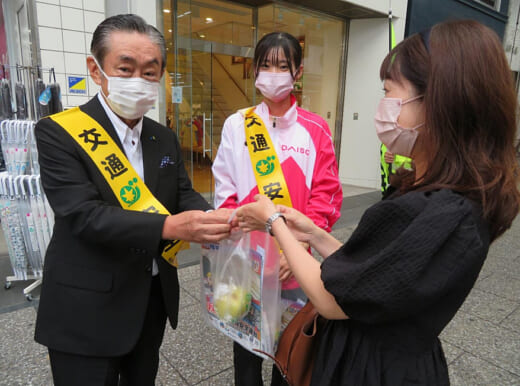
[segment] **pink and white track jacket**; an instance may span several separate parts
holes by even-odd
[[[263,102],[257,106],[255,111],[265,124],[276,150],[290,194],[293,206],[313,220],[315,224],[330,232],[333,225],[339,218],[343,195],[338,176],[338,171],[330,129],[325,121],[319,116],[298,107],[292,95],[292,106],[283,117],[275,118],[269,115],[268,106]],[[234,208],[254,201],[253,197],[259,193],[248,149],[245,143],[244,115],[239,111],[227,118],[224,124],[220,145],[212,169],[215,180],[215,207]]]

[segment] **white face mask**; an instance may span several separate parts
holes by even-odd
[[[272,101],[277,103],[285,99],[290,94],[293,89],[294,80],[290,72],[279,72],[279,73],[264,71],[260,71],[256,79],[255,86],[259,89],[263,96]]]
[[[140,118],[150,110],[154,106],[158,96],[158,82],[151,82],[139,77],[134,77],[128,78],[107,76],[95,58],[93,58],[101,72],[108,82],[108,96],[105,96],[108,104],[115,114],[126,119],[136,119]],[[101,92],[104,95],[102,89]]]

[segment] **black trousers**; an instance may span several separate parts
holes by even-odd
[[[234,360],[234,374],[235,386],[263,386],[262,369],[263,358],[256,355],[244,348],[238,343],[234,342],[233,346]],[[271,386],[283,386],[287,385],[277,367],[273,364],[272,373]]]
[[[262,367],[263,359],[247,350],[235,341],[233,345],[234,372],[235,386],[263,386],[262,371]],[[300,287],[290,290],[282,290],[282,297],[288,299],[305,303],[308,298]],[[283,386],[287,384],[277,367],[273,364],[271,386]]]
[[[55,386],[68,386],[72,385],[79,386],[154,386],[159,363],[159,349],[163,339],[167,317],[162,292],[159,274],[152,279],[150,296],[142,331],[137,343],[130,353],[120,357],[92,357],[66,353],[49,349],[50,362]]]

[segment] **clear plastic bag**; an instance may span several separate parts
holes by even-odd
[[[247,314],[251,307],[251,275],[252,277],[251,263],[249,259],[249,239],[248,235],[235,235],[236,238],[224,240],[220,243],[218,252],[214,262],[214,267],[212,271],[214,272],[213,292],[214,306],[219,319],[225,322],[236,322]]]
[[[282,305],[280,296],[281,286],[279,279],[279,249],[274,240],[265,232],[252,232],[242,235],[239,241],[226,240],[218,244],[202,244],[201,271],[201,301],[203,309],[203,315],[209,324],[241,345],[248,350],[266,359],[266,356],[254,350],[260,350],[269,354],[274,355],[278,338],[280,333]],[[244,288],[249,288],[250,299],[248,310],[243,313],[244,309],[243,304],[247,302],[244,292],[239,291],[238,298],[244,299],[244,303],[232,307],[233,311],[227,318],[222,310],[223,305],[217,304],[221,285],[231,286],[231,277],[240,282]],[[234,273],[230,273],[230,265],[237,269]],[[236,314],[241,317],[235,318]]]

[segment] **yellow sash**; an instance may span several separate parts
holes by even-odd
[[[123,209],[143,212],[165,214],[170,215],[168,211],[153,195],[134,169],[122,151],[99,123],[76,107],[49,117],[59,124],[82,148],[90,157],[109,185]],[[162,251],[162,257],[171,265],[177,268],[178,264],[176,254],[183,247],[184,241],[178,240],[170,240]]]
[[[274,203],[292,207],[292,203],[289,192],[277,154],[266,127],[264,123],[258,115],[254,112],[255,106],[242,113],[245,115],[245,125],[246,143],[248,148],[253,169],[259,192],[270,198]]]

